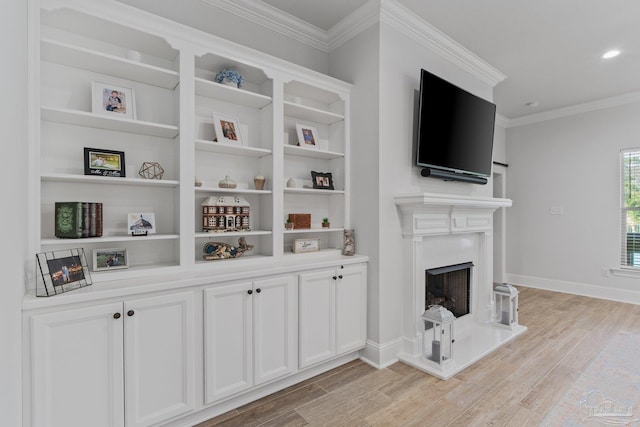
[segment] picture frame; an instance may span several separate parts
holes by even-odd
[[[298,140],[298,146],[311,149],[319,149],[319,143],[318,134],[316,128],[305,124],[296,123],[296,128]]]
[[[332,177],[332,173],[328,172],[321,172],[311,171],[312,181],[314,189],[319,189],[334,190],[334,186]]]
[[[111,177],[126,177],[125,162],[125,153],[121,151],[117,151],[102,149],[84,147],[84,174],[87,175]]]
[[[127,218],[127,226],[128,234],[136,235],[140,235],[155,234],[156,230],[155,213],[141,213],[137,212],[135,213],[128,213]]]
[[[241,133],[240,128],[239,120],[236,118],[216,113],[213,113],[214,129],[217,142],[243,146],[244,144]]]
[[[120,269],[125,269],[129,267],[129,260],[126,248],[101,248],[93,250],[93,271],[110,271]]]
[[[316,252],[320,250],[320,238],[304,238],[302,239],[295,239],[292,246],[292,251],[295,253],[301,253]]]
[[[55,295],[79,288],[91,285],[92,281],[84,250],[83,248],[75,248],[71,249],[47,252],[36,254],[37,264],[37,268],[40,274],[36,274],[37,279],[36,296],[46,297]]]
[[[92,113],[97,114],[133,120],[136,120],[135,101],[134,89],[130,88],[94,80],[92,83]]]

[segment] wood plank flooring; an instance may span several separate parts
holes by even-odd
[[[530,328],[525,334],[497,350],[447,381],[440,380],[399,362],[387,368],[379,370],[357,360],[200,424],[197,427],[226,426],[508,426],[536,426],[615,334],[621,330],[640,333],[640,306],[528,288],[519,288],[520,323]]]

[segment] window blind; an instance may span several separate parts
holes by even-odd
[[[624,150],[621,154],[621,184],[622,188],[621,201],[621,266],[636,267],[640,268],[640,148],[631,150]]]

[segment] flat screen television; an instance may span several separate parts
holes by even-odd
[[[489,177],[491,173],[496,106],[491,102],[472,94],[445,80],[423,69],[421,69],[417,139],[417,165],[428,169],[475,177]]]

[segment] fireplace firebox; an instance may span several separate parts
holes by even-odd
[[[471,271],[473,264],[472,262],[458,264],[425,270],[425,310],[434,305],[439,305],[446,308],[453,313],[456,318],[463,316],[470,313],[470,305]]]

